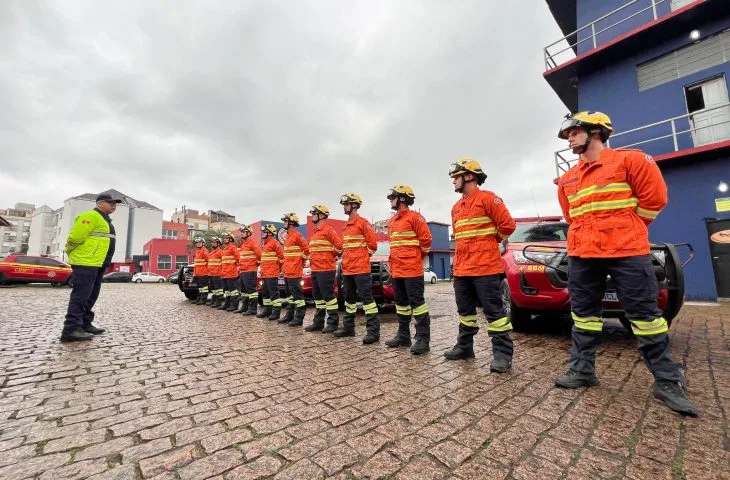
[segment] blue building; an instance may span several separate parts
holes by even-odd
[[[449,229],[450,225],[438,222],[427,222],[432,238],[432,245],[428,257],[428,264],[423,265],[429,268],[436,274],[439,279],[446,279],[450,278],[451,261],[452,251],[450,247],[449,236]]]
[[[730,297],[730,109],[728,81],[730,74],[730,1],[720,0],[545,0],[565,37],[544,48],[545,78],[570,112],[589,110],[603,111],[611,117],[616,131],[607,144],[614,148],[638,148],[652,155],[662,171],[669,190],[669,204],[649,229],[651,242],[691,243],[697,257],[685,268],[686,298],[711,300]],[[557,174],[561,175],[578,160],[568,149],[555,153]]]

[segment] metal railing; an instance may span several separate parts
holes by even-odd
[[[545,69],[549,70],[556,67],[560,64],[574,58],[574,46],[576,51],[579,44],[586,42],[590,42],[590,50],[596,48],[601,42],[598,41],[598,35],[607,31],[647,11],[651,11],[654,21],[661,16],[657,11],[657,7],[663,3],[670,1],[668,0],[631,0],[625,4],[552,43],[544,48],[544,53]],[[596,25],[614,15],[622,12],[629,7],[637,3],[637,2],[648,3],[649,5],[623,18],[598,31]],[[564,61],[555,58],[567,52],[571,52]],[[568,46],[556,51],[552,51],[553,47],[562,46],[563,42],[567,42]],[[590,35],[586,35],[585,38],[579,39],[580,33],[591,31]],[[573,36],[576,40],[571,43]]]
[[[691,119],[698,114],[705,113],[724,108],[730,108],[730,102],[700,110],[687,114],[671,118],[618,133],[613,134],[610,139],[606,142],[607,146],[617,148],[630,148],[661,140],[672,138],[673,148],[675,152],[680,150],[680,135],[691,134],[710,128],[713,128],[721,125],[730,124],[730,119],[723,121],[699,127],[693,127],[691,123]],[[639,132],[643,132],[653,128],[663,126],[669,126],[671,133],[667,134],[662,134],[646,139],[622,145],[616,145],[617,141],[620,137]],[[558,177],[567,171],[578,161],[579,157],[566,158],[565,152],[572,152],[572,148],[567,148],[555,152],[554,156],[556,165],[556,172]],[[684,130],[678,130],[677,123],[680,120],[686,120],[691,127]],[[718,141],[726,140],[730,140],[729,137]]]

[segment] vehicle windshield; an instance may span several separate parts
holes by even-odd
[[[567,238],[568,224],[564,222],[545,222],[543,223],[517,223],[515,232],[509,236],[509,242],[535,242],[558,241],[565,241]]]
[[[376,256],[389,256],[390,254],[390,243],[388,242],[379,242],[378,241],[376,250],[373,255]]]

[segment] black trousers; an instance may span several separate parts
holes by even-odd
[[[278,278],[274,277],[275,278],[263,278],[262,281],[263,282],[262,289],[263,305],[270,308],[281,309],[282,303],[279,292],[278,283]]]
[[[237,276],[233,278],[222,278],[223,285],[224,295],[226,298],[238,298],[237,280]]]
[[[363,309],[366,315],[377,315],[378,311],[377,305],[373,299],[372,290],[372,275],[369,273],[365,274],[347,275],[343,275],[343,284],[345,292],[345,309],[347,315],[355,315],[357,308],[358,297],[363,305]]]
[[[244,297],[248,297],[250,301],[252,300],[257,301],[258,294],[256,288],[257,272],[244,272],[240,274],[239,279],[240,280],[242,296]]]
[[[427,304],[424,299],[424,280],[422,275],[418,277],[393,278],[392,282],[394,289],[396,308],[396,312],[399,322],[399,334],[403,334],[410,335],[409,331],[410,319],[412,315],[416,323],[416,339],[421,338],[430,342],[430,318]]]
[[[93,322],[94,318],[93,308],[99,295],[105,267],[96,267],[80,266],[72,265],[72,290],[64,323],[63,332],[67,333],[75,329],[87,327]]]
[[[208,276],[195,276],[193,280],[198,286],[198,290],[200,295],[207,295],[209,292],[209,283]]]
[[[312,282],[312,293],[316,308],[320,310],[324,309],[332,313],[337,313],[338,307],[337,300],[334,294],[334,284],[336,273],[335,269],[331,271],[322,271],[312,272],[311,276]]]
[[[210,293],[214,296],[223,296],[223,284],[222,280],[220,276],[209,276]]]
[[[460,324],[468,330],[472,336],[478,331],[478,322],[476,312],[477,302],[481,303],[483,311],[489,323],[488,328],[488,334],[492,340],[493,356],[511,358],[513,353],[513,342],[509,334],[513,327],[505,312],[501,294],[501,277],[497,274],[480,276],[456,276],[453,280],[457,308],[460,318]]]
[[[291,306],[293,308],[305,308],[305,301],[301,283],[303,278],[299,277],[299,278],[285,278],[288,295],[286,299],[287,306]]]
[[[602,327],[602,301],[606,287],[606,276],[610,275],[616,288],[618,297],[635,334],[642,359],[656,378],[684,383],[683,377],[676,363],[669,356],[670,342],[668,334],[668,325],[657,305],[658,288],[655,274],[650,255],[614,258],[591,258],[569,257],[569,289],[574,326],[572,330],[571,369],[586,373],[595,373],[595,355],[600,342]]]

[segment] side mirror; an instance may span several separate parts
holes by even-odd
[[[500,255],[504,255],[507,249],[508,241],[509,240],[505,239],[500,242],[499,247]]]

